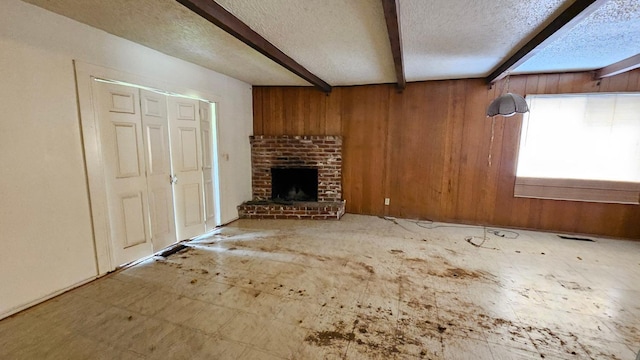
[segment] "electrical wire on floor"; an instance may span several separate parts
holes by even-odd
[[[470,236],[465,237],[465,241],[475,247],[488,249],[495,250],[499,250],[498,248],[488,247],[484,246],[485,242],[488,240],[487,233],[488,232],[486,227],[483,228],[484,232],[484,237]],[[479,243],[474,242],[475,238],[476,239],[480,239],[482,241]]]
[[[467,228],[465,229],[477,228],[477,226],[465,225],[437,225],[431,220],[411,220],[403,219],[406,221],[413,223],[418,226],[422,228],[428,229],[445,228]],[[486,232],[496,236],[508,239],[515,239],[519,237],[519,233],[515,231],[497,229],[493,228],[485,228]],[[386,220],[390,220],[399,225],[395,218],[385,217]]]
[[[487,234],[489,234],[507,239],[516,239],[519,237],[519,233],[515,231],[483,227],[484,235],[483,237],[473,236],[469,236],[465,237],[465,241],[476,247],[490,249],[499,250],[496,248],[486,247],[484,245],[488,239]],[[403,219],[403,220],[414,224],[419,227],[430,230],[440,228],[453,228],[474,229],[478,226],[462,225],[442,225],[436,224],[431,220],[415,220]],[[410,232],[414,233],[416,232],[404,226],[394,217],[384,216],[383,219],[391,222]],[[480,243],[473,241],[479,239]]]
[[[415,234],[416,232],[404,226],[398,222],[396,218],[385,216],[380,218],[392,222],[396,225],[404,229],[405,230]]]
[[[516,239],[519,237],[519,233],[514,231],[493,229],[487,228],[487,232],[499,237],[501,237],[507,239]]]

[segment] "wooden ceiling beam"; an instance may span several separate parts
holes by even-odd
[[[402,49],[401,31],[399,17],[399,9],[398,0],[382,0],[383,7],[389,38],[394,62],[397,81],[397,86],[399,90],[403,90],[406,85],[406,81],[404,71],[404,67]]]
[[[312,84],[317,88],[327,93],[331,92],[332,88],[330,85],[312,73],[293,59],[284,53],[271,43],[213,0],[176,0],[180,3],[202,17],[249,46],[285,68]]]
[[[599,79],[616,75],[639,68],[640,68],[640,53],[633,56],[618,62],[597,70],[595,75],[596,79]]]
[[[490,75],[484,79],[489,84],[499,80],[536,54],[553,41],[565,34],[577,24],[588,16],[609,0],[577,0],[564,11],[547,26],[521,48],[512,56],[493,70]]]

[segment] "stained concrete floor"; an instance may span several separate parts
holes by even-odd
[[[187,243],[188,248],[165,258],[157,257],[109,275],[0,322],[0,359],[489,359],[633,359],[640,348],[640,242],[599,239],[594,242],[560,239],[556,234],[386,219],[348,214],[340,221],[240,220],[210,236]]]

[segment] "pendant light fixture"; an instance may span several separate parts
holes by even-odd
[[[487,117],[493,117],[499,115],[505,117],[509,117],[514,115],[517,113],[525,113],[529,111],[528,106],[525,99],[521,96],[517,94],[507,93],[495,99],[489,106],[487,110]]]
[[[509,80],[510,76],[508,73],[506,81],[506,93],[492,101],[487,110],[487,117],[493,117],[499,115],[505,117],[509,117],[514,115],[517,113],[525,113],[529,111],[526,101],[522,96],[509,92]]]

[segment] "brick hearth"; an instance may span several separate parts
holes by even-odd
[[[238,206],[239,216],[243,218],[332,219],[338,219],[344,214],[345,204],[342,198],[342,138],[338,136],[250,136],[252,159],[252,178],[253,200]],[[271,168],[316,168],[318,172],[318,191],[317,202],[298,202],[276,203],[271,200],[272,183],[271,174]]]
[[[345,211],[345,202],[299,202],[287,205],[273,203],[247,202],[238,207],[241,218],[258,219],[266,218],[273,219],[320,219],[324,220],[331,219],[340,219]]]

